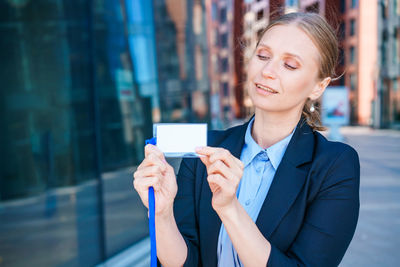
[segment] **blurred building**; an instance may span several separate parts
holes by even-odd
[[[339,81],[350,89],[351,124],[372,125],[376,127],[398,127],[400,120],[398,85],[400,74],[399,26],[400,10],[398,0],[367,1],[348,0],[340,2],[341,18],[341,45],[343,56],[343,66],[338,73],[344,72],[344,82]]]
[[[340,65],[343,66],[340,70],[340,74],[344,74],[344,81],[341,81],[341,85],[345,85],[349,90],[350,116],[350,122],[353,124],[358,124],[360,101],[362,93],[372,88],[363,88],[363,90],[359,90],[359,61],[361,58],[359,55],[361,42],[359,38],[361,25],[360,22],[358,1],[349,0],[341,1],[341,11],[340,40],[340,46],[341,50],[340,59]]]
[[[225,0],[206,0],[207,18],[207,33],[209,45],[209,66],[208,70],[210,78],[211,88],[210,100],[211,104],[210,109],[212,126],[215,128],[222,128],[226,126],[235,118],[235,114],[234,110],[239,108],[236,102],[234,90],[236,82],[234,63],[235,63],[234,50],[238,43],[234,38],[234,23],[240,24],[240,22],[234,20],[234,13],[235,1]]]
[[[358,9],[358,18],[353,23],[353,18],[349,21],[350,33],[354,32],[353,26],[355,29],[358,39],[358,48],[357,59],[358,73],[357,71],[358,86],[356,93],[357,117],[355,118],[358,124],[363,125],[372,125],[373,119],[373,104],[374,92],[376,88],[378,73],[377,69],[378,65],[378,16],[378,8],[377,1],[360,1]],[[350,87],[352,82],[352,76],[350,76]],[[354,23],[358,23],[358,27],[353,25]],[[350,49],[350,58],[352,56]]]
[[[198,0],[154,0],[154,18],[156,38],[158,81],[161,111],[161,122],[206,122],[210,120],[209,107],[210,82],[208,74],[208,49],[206,25],[206,10],[204,1]]]
[[[236,43],[233,48],[234,52],[234,60],[233,87],[235,98],[235,102],[233,108],[235,118],[241,119],[245,118],[246,114],[244,103],[245,88],[246,76],[243,68],[244,58],[244,54],[243,52],[245,45],[243,37],[244,31],[243,22],[244,24],[245,2],[242,0],[234,0],[234,18],[233,39]]]
[[[378,68],[375,73],[376,81],[373,102],[373,126],[378,128],[387,127],[400,128],[400,54],[400,0],[380,0],[377,7],[378,27],[378,62],[377,64]]]
[[[243,76],[247,79],[247,69],[248,63],[254,52],[260,34],[269,22],[270,18],[270,6],[269,1],[251,1],[247,0],[245,3],[245,11],[243,25],[244,31],[243,35],[243,39],[244,49],[243,48],[244,59],[242,67],[243,71]],[[246,87],[244,86],[243,102],[245,113],[247,117],[254,113],[253,106],[251,101],[248,95]],[[281,8],[282,3],[275,3],[277,8]]]

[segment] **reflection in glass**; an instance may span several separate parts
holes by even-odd
[[[5,86],[1,90],[2,111],[1,122],[2,142],[1,146],[7,163],[1,165],[0,251],[2,262],[6,265],[20,266],[28,263],[34,266],[57,265],[62,263],[68,265],[93,265],[101,260],[99,233],[99,221],[97,189],[93,116],[93,101],[90,88],[90,71],[88,47],[88,26],[87,19],[80,15],[88,10],[82,3],[75,3],[74,7],[68,4],[60,5],[61,1],[38,1],[34,4],[30,0],[15,6],[12,1],[3,1],[0,8],[1,12],[0,33],[1,37],[0,50],[3,65],[0,69],[0,79]]]
[[[138,94],[131,53],[126,32],[127,23],[123,14],[127,7],[111,0],[93,2],[93,7],[84,1],[4,1],[0,2],[0,55],[1,59],[0,80],[5,85],[0,92],[0,117],[2,158],[0,169],[0,263],[15,266],[56,266],[92,266],[138,241],[147,234],[146,213],[137,196],[131,188],[132,167],[143,157],[143,145],[145,136],[151,134],[152,112],[152,100]],[[100,173],[107,171],[103,175],[104,195],[100,195]],[[107,244],[106,255],[102,255],[102,243]],[[102,228],[102,220],[106,220],[106,229]],[[102,218],[102,210],[106,211]]]

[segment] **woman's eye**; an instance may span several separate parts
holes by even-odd
[[[286,63],[285,62],[285,66],[289,69],[293,70],[297,69],[297,68],[290,65]]]
[[[269,56],[261,55],[257,55],[257,57],[261,60],[268,60],[269,58]]]

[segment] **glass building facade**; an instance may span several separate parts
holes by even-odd
[[[170,6],[171,1],[55,0],[5,0],[0,2],[0,126],[0,146],[2,151],[0,165],[0,266],[94,266],[148,236],[147,212],[132,186],[132,173],[143,157],[144,140],[152,136],[152,122],[193,121],[209,122],[208,103],[209,94],[204,7],[202,1],[184,1],[185,5],[179,10]]]

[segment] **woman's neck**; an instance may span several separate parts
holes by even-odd
[[[255,114],[255,119],[253,125],[251,134],[254,140],[263,148],[267,148],[278,142],[291,134],[293,130],[296,126],[300,118],[301,114],[293,114],[289,116],[287,113],[283,115],[275,113],[273,114],[264,112],[256,109]]]

